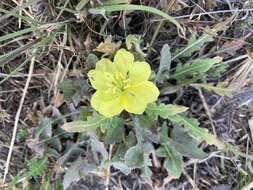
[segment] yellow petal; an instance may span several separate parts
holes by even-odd
[[[108,89],[107,83],[104,81],[106,81],[106,77],[105,72],[94,70],[90,70],[88,73],[88,77],[90,81],[92,86],[93,86],[93,88],[97,89],[104,90]]]
[[[145,111],[146,107],[147,104],[141,100],[142,99],[133,95],[125,95],[124,98],[124,109],[128,112],[130,113],[141,114]]]
[[[115,67],[113,63],[111,62],[112,61],[106,58],[102,58],[101,60],[96,63],[96,67],[95,70],[97,71],[106,72],[113,73],[114,70],[115,72]]]
[[[108,59],[104,58],[101,59],[101,60],[96,63],[96,67],[95,70],[91,70],[88,72],[88,76],[91,83],[93,87],[93,88],[97,89],[104,90],[108,89],[108,76],[110,79],[110,75],[113,75],[115,71],[115,67],[113,63]]]
[[[124,49],[121,49],[117,51],[115,56],[114,59],[114,63],[118,71],[124,75],[125,76],[127,72],[128,72],[130,68],[133,64],[134,60],[134,58],[133,54],[128,51]]]
[[[149,78],[151,74],[151,70],[150,65],[146,62],[134,62],[133,66],[131,68],[129,73],[129,77],[130,79],[132,84],[141,83],[139,82],[147,81]]]
[[[98,112],[106,117],[112,117],[112,116],[120,114],[123,109],[123,105],[122,103],[120,94],[114,93],[114,94],[110,92],[100,91],[99,90],[95,92],[91,99],[91,106]]]
[[[157,87],[151,82],[147,81],[145,81],[138,84],[127,89],[127,90],[124,97],[124,107],[128,112],[137,114],[141,114],[145,111],[147,104],[152,102],[156,101],[159,95],[159,91]]]

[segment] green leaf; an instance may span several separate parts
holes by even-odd
[[[63,92],[64,96],[64,97],[67,101],[71,101],[72,100],[75,104],[76,106],[80,101],[82,96],[87,95],[88,93],[88,84],[86,80],[82,79],[66,79],[68,80],[64,80],[59,86],[59,89]]]
[[[147,166],[145,165],[142,169],[142,177],[145,179],[151,180],[152,173],[151,169]]]
[[[63,182],[64,189],[68,189],[68,188],[71,184],[71,183],[79,181],[80,179],[89,173],[95,170],[96,170],[95,166],[87,163],[86,162],[83,158],[79,157],[79,158],[72,163],[71,163],[70,167],[66,170],[64,175],[62,184]]]
[[[212,36],[208,34],[204,34],[200,37],[197,39],[195,34],[192,34],[192,35],[189,40],[187,46],[185,48],[181,48],[176,50],[176,55],[171,59],[173,60],[178,57],[189,57],[195,52],[201,50],[202,47],[205,43],[210,42],[214,40]]]
[[[119,170],[126,175],[130,174],[132,169],[128,167],[125,163],[121,162],[112,162],[112,166],[117,169]]]
[[[124,127],[124,123],[123,119],[118,118],[114,118],[110,120],[109,128],[107,130],[105,138],[105,143],[109,144],[113,144],[119,142],[121,142],[123,139],[125,134]]]
[[[40,122],[38,128],[36,128],[35,133],[35,138],[50,138],[52,135],[52,122],[50,118],[44,117]]]
[[[221,57],[215,57],[215,58],[197,59],[192,62],[192,64],[187,63],[183,65],[182,64],[178,64],[176,67],[175,73],[170,76],[170,78],[178,80],[182,80],[187,78],[188,77],[192,77],[206,73],[214,64],[219,63],[223,60],[222,59]]]
[[[165,146],[166,151],[168,156],[165,161],[163,165],[163,166],[167,171],[169,175],[175,177],[175,178],[179,178],[181,176],[183,169],[183,158],[181,154],[175,151],[168,146]]]
[[[196,146],[198,146],[198,142],[186,133],[183,128],[179,127],[180,126],[175,126],[172,132],[172,140],[170,140],[169,145],[171,146],[177,151],[183,155],[192,158],[197,158],[202,159],[208,156],[208,154],[204,152],[202,152],[204,151]]]
[[[161,52],[160,64],[158,70],[155,81],[159,83],[162,83],[164,80],[165,79],[169,77],[169,73],[171,62],[171,55],[170,48],[168,44],[164,44],[162,49]]]
[[[135,135],[131,130],[130,132],[126,138],[125,141],[125,145],[130,148],[130,147],[134,146],[137,142]]]
[[[133,168],[142,168],[144,165],[144,152],[142,147],[137,145],[128,149],[125,155],[125,162],[128,167]]]
[[[95,155],[96,153],[100,153],[102,156],[104,160],[108,159],[108,153],[105,147],[105,144],[104,143],[100,141],[95,138],[92,138],[90,142],[93,154]]]
[[[79,181],[81,177],[80,174],[80,170],[82,166],[84,161],[80,158],[79,158],[75,161],[71,164],[71,165],[66,171],[63,177],[63,183],[62,181],[64,189],[67,189],[71,184],[71,183]]]
[[[129,3],[128,0],[105,0],[107,1],[103,2],[103,4],[108,5],[114,5],[121,4],[125,4]]]
[[[225,144],[223,143],[213,135],[210,133],[209,133],[207,129],[201,128],[200,129],[198,120],[192,118],[188,118],[185,116],[177,114],[172,117],[167,118],[174,123],[177,124],[184,125],[185,129],[188,131],[191,136],[197,140],[203,140],[207,142],[207,143],[211,145],[215,145],[219,148],[221,149],[225,148]]]
[[[122,143],[118,145],[116,151],[113,155],[113,156],[112,160],[116,162],[119,161],[123,161],[124,159],[125,154],[128,149],[128,147],[123,143]]]
[[[201,84],[194,83],[196,84],[192,84],[190,85],[196,88],[203,88],[208,91],[211,91],[221,96],[230,96],[230,97],[232,96],[232,92],[235,90],[231,88],[228,88],[224,87],[222,83],[220,83],[216,86],[214,86],[211,84],[199,83]]]
[[[169,137],[168,136],[169,132],[168,127],[166,122],[163,122],[161,129],[160,127],[159,130],[158,134],[161,142],[165,142],[165,143],[169,141]]]
[[[95,131],[96,129],[102,125],[103,125],[106,120],[106,118],[102,116],[96,115],[98,116],[94,116],[88,117],[87,121],[83,121],[81,120],[65,123],[62,127],[65,131],[70,132],[86,132]]]
[[[147,140],[152,142],[154,143],[158,143],[159,141],[159,137],[153,132],[147,128],[140,125],[140,121],[138,117],[136,116],[133,121],[134,121],[134,127],[136,136],[138,143],[142,144],[144,142]]]
[[[184,112],[188,109],[187,107],[176,105],[170,104],[166,104],[168,105],[161,103],[163,104],[158,105],[155,103],[151,103],[150,105],[149,103],[145,111],[150,117],[156,120],[158,116],[162,117],[162,118],[166,119],[170,116],[176,115],[176,114]]]
[[[136,52],[137,52],[143,57],[147,56],[146,55],[142,50],[141,46],[140,45],[141,43],[140,36],[136,35],[131,35],[131,34],[127,36],[126,39],[126,45],[128,50],[130,50],[134,47]]]
[[[168,155],[166,149],[162,146],[160,147],[156,150],[156,156],[159,157],[167,157]]]
[[[90,53],[90,55],[89,53],[86,59],[87,66],[89,70],[95,68],[95,66],[99,59],[98,58],[95,54]]]
[[[139,122],[141,127],[142,127],[150,129],[150,128],[155,126],[156,122],[156,121],[147,115],[138,115]]]
[[[29,179],[33,177],[37,177],[42,176],[47,169],[48,163],[48,158],[46,157],[42,157],[44,158],[36,158],[31,160],[30,159],[28,163],[29,171],[25,174]]]

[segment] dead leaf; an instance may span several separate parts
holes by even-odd
[[[90,52],[92,49],[92,42],[94,41],[92,41],[90,33],[86,36],[86,39],[84,43],[85,46],[87,51]]]
[[[167,8],[168,6],[168,10],[173,12],[175,11],[179,11],[187,7],[190,7],[186,4],[188,3],[186,3],[182,0],[175,0],[177,1],[172,2],[174,1],[167,1],[169,2]]]
[[[45,151],[45,147],[43,143],[40,143],[38,139],[27,139],[26,141],[26,145],[33,151],[31,152],[35,152],[38,156],[43,156]]]
[[[96,51],[103,53],[104,53],[104,56],[109,55],[113,55],[115,52],[116,51],[120,48],[121,44],[121,41],[120,41],[116,43],[112,42],[112,37],[111,35],[107,37],[104,42],[101,42],[95,50]]]
[[[51,101],[51,104],[58,108],[64,103],[64,95],[60,93],[56,93],[58,94],[54,95]]]
[[[232,40],[234,41],[229,41],[225,42],[219,51],[221,51],[223,53],[230,54],[228,55],[234,56],[238,50],[240,50],[245,44],[245,42],[241,40]]]

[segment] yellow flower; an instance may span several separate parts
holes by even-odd
[[[159,94],[159,90],[152,82],[148,81],[151,73],[151,68],[147,62],[142,62],[134,61],[134,56],[128,51],[124,49],[117,50],[113,63],[109,59],[103,58],[97,62],[96,67],[94,70],[89,71],[88,76],[90,81],[92,85],[96,90],[91,99],[91,106],[98,112],[106,117],[111,117],[120,114],[124,110],[131,113],[138,114],[142,114],[145,110],[148,103],[154,102],[158,98]]]

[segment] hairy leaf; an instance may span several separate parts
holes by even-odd
[[[68,80],[64,80],[59,86],[59,89],[63,92],[64,96],[64,97],[67,101],[71,101],[72,100],[75,104],[76,106],[80,101],[82,96],[88,94],[88,84],[86,80],[82,79],[66,79]]]
[[[93,154],[95,155],[96,153],[100,153],[102,156],[104,160],[108,159],[108,153],[107,151],[104,143],[100,141],[95,138],[92,138],[90,142]]]
[[[129,50],[133,49],[131,48],[134,47],[136,52],[137,52],[143,57],[147,56],[146,55],[142,50],[141,45],[140,47],[141,42],[140,37],[136,35],[131,35],[131,34],[127,36],[126,39],[126,45],[128,50]]]
[[[68,132],[85,132],[94,131],[99,127],[104,124],[104,123],[106,119],[102,116],[96,115],[98,116],[91,116],[87,118],[87,121],[84,121],[80,120],[66,123],[61,127]]]
[[[187,63],[183,65],[184,64],[178,64],[174,73],[175,74],[170,75],[170,78],[178,80],[182,80],[187,78],[188,77],[193,77],[197,75],[201,75],[207,72],[213,65],[222,61],[222,58],[220,57],[216,57],[214,58],[198,59],[194,60],[191,64]]]
[[[114,118],[110,120],[110,124],[108,125],[110,125],[107,130],[105,138],[105,143],[109,144],[113,144],[119,142],[123,140],[125,131],[124,130],[124,121],[122,119],[118,118]]]
[[[133,168],[142,168],[144,165],[144,151],[142,147],[138,145],[135,146],[128,149],[125,155],[125,162],[128,167]]]
[[[165,149],[167,153],[168,156],[167,156],[163,165],[164,167],[167,171],[169,175],[175,177],[175,178],[179,178],[181,176],[183,169],[183,158],[181,154],[176,151],[175,151],[170,147],[166,145],[165,144]]]
[[[205,43],[210,42],[214,40],[212,36],[208,34],[204,34],[197,39],[196,34],[192,34],[192,35],[189,40],[186,47],[185,48],[181,48],[176,50],[176,55],[172,58],[175,59],[177,57],[189,57],[195,52],[201,50],[202,47]]]
[[[210,133],[209,133],[207,129],[201,128],[200,129],[198,120],[192,118],[187,118],[187,117],[183,115],[178,114],[171,117],[167,118],[173,122],[173,123],[177,124],[184,125],[185,129],[188,131],[191,136],[198,140],[203,140],[207,142],[207,143],[211,145],[215,145],[219,148],[221,149],[225,148],[225,145],[213,135]]]
[[[221,83],[216,86],[211,85],[213,84],[206,84],[204,83],[200,84],[194,83],[196,84],[191,84],[191,86],[199,88],[203,88],[207,90],[207,91],[211,91],[221,96],[226,96],[224,95],[231,96],[234,89],[229,88],[222,86],[222,83]]]
[[[198,146],[198,142],[190,136],[184,130],[184,129],[178,126],[175,126],[172,132],[171,140],[169,142],[170,146],[171,146],[180,153],[185,156],[192,158],[197,158],[201,159],[205,158],[208,154],[204,152],[202,152],[204,151],[196,146]]]
[[[78,158],[75,162],[74,161],[71,165],[66,171],[63,177],[63,185],[64,189],[67,189],[71,184],[71,183],[79,181],[81,176],[80,175],[80,168],[81,168],[83,164],[83,160],[79,158],[79,160]]]
[[[119,170],[126,175],[130,174],[130,173],[132,169],[128,167],[125,163],[121,162],[113,162],[112,165],[113,167]]]
[[[72,163],[71,163],[70,167],[66,170],[64,175],[63,178],[63,185],[64,189],[68,189],[68,188],[71,184],[71,183],[79,181],[80,179],[89,173],[95,170],[96,169],[95,165],[91,165],[87,163],[86,162],[83,158],[79,157],[79,158]]]
[[[176,115],[176,114],[184,112],[188,109],[187,107],[176,105],[170,104],[166,104],[168,105],[161,103],[163,104],[158,105],[155,103],[150,103],[152,104],[148,104],[148,105],[145,112],[152,118],[155,119],[159,116],[165,119],[166,119],[170,116]]]
[[[165,79],[169,77],[169,73],[171,61],[171,55],[170,48],[168,44],[165,44],[162,49],[161,52],[160,64],[158,70],[155,80],[158,83],[162,83],[164,80]]]

